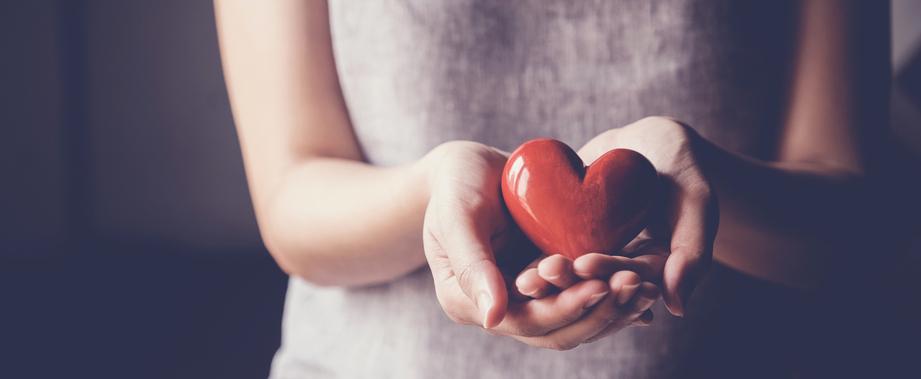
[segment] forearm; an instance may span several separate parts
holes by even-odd
[[[729,266],[758,277],[798,287],[813,287],[822,283],[838,265],[853,259],[869,234],[866,230],[869,210],[867,184],[861,173],[815,164],[789,164],[760,162],[725,151],[702,139],[695,150],[719,198],[720,212],[720,226],[715,243],[714,258]]]
[[[408,273],[424,263],[421,234],[423,217],[428,198],[426,177],[428,171],[422,161],[395,167],[377,167],[351,160],[316,158],[297,164],[289,169],[259,217],[259,224],[267,246],[282,268],[288,272],[318,284],[349,286],[384,282]]]
[[[815,2],[802,3],[798,40],[791,78],[789,107],[779,140],[777,163],[759,162],[729,153],[702,141],[700,158],[719,196],[721,221],[715,244],[715,257],[728,265],[750,274],[791,285],[809,287],[828,283],[829,277],[847,273],[866,251],[870,238],[878,238],[882,220],[872,217],[881,205],[863,171],[874,172],[888,112],[889,54],[889,11],[887,2]]]
[[[320,284],[339,285],[357,285],[385,281],[408,272],[421,264],[421,222],[426,199],[423,174],[413,165],[390,168],[374,167],[363,163],[360,148],[355,139],[339,84],[332,49],[326,1],[284,1],[260,2],[223,0],[214,2],[223,66],[246,169],[249,186],[263,239],[280,266],[288,272]]]

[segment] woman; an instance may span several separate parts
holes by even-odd
[[[701,374],[787,376],[802,369],[796,341],[777,353],[796,318],[777,318],[804,304],[794,288],[816,288],[836,273],[829,257],[839,262],[860,245],[852,217],[843,217],[843,206],[859,200],[874,138],[884,126],[888,75],[888,9],[885,3],[692,1],[530,2],[487,0],[443,1],[217,1],[216,10],[225,72],[261,233],[276,262],[292,277],[287,299],[282,346],[273,365],[272,377],[663,377]],[[671,188],[651,228],[615,256],[593,252],[574,261],[555,255],[510,272],[503,258],[521,256],[523,244],[503,209],[498,190],[499,174],[511,149],[530,138],[551,136],[575,146],[586,163],[612,148],[627,147],[647,156]],[[673,317],[652,318],[659,295]],[[738,370],[770,360],[771,364],[756,372]],[[768,317],[777,328],[754,327]]]

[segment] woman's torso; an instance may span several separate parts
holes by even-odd
[[[783,1],[743,2],[729,0],[645,1],[382,0],[378,1],[330,0],[330,13],[334,48],[340,80],[358,140],[370,163],[396,164],[415,160],[440,143],[457,139],[475,140],[508,150],[534,137],[555,137],[577,148],[598,133],[650,115],[669,115],[687,122],[703,135],[728,149],[762,158],[771,158],[783,117],[796,21],[794,4]],[[525,377],[664,377],[694,374],[744,374],[749,377],[789,373],[796,349],[783,349],[783,340],[794,321],[779,311],[797,300],[788,293],[718,266],[697,290],[687,319],[674,319],[658,304],[654,326],[633,329],[568,352],[537,350],[506,338],[493,337],[474,327],[455,325],[446,317],[436,301],[429,272],[425,268],[386,285],[359,289],[316,288],[296,279],[291,280],[286,307],[282,347],[273,365],[273,377]]]

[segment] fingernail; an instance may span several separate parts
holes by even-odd
[[[629,302],[635,293],[639,286],[640,285],[623,285],[618,295],[617,300],[618,305],[622,306]]]
[[[595,305],[603,299],[607,293],[608,292],[601,292],[590,296],[584,307],[586,309],[590,308]]]
[[[483,324],[484,328],[489,328],[490,326],[488,321],[489,311],[493,304],[492,297],[488,293],[484,292],[480,292],[477,297],[477,306],[479,310],[483,313]]]
[[[683,310],[679,308],[672,311],[674,316],[681,318],[683,318],[685,315]]]
[[[529,296],[535,292],[536,292],[536,289],[531,289],[527,288],[527,286],[522,276],[520,276],[515,280],[515,285],[520,293],[524,295]]]
[[[677,302],[676,303],[671,305],[667,304],[666,304],[669,311],[676,317],[682,318],[685,316],[683,308],[683,304],[682,306],[681,301],[680,299],[675,301]]]

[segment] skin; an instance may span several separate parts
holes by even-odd
[[[860,227],[859,213],[845,226],[840,210],[867,200],[864,188],[876,122],[885,118],[886,95],[888,79],[887,23],[862,23],[867,15],[885,14],[885,2],[805,2],[786,123],[778,126],[781,136],[776,160],[761,161],[722,150],[679,121],[657,116],[599,134],[578,151],[587,163],[609,149],[626,146],[645,155],[670,185],[668,200],[652,226],[617,256],[591,253],[571,262],[552,257],[536,261],[517,276],[501,269],[495,259],[516,246],[498,194],[498,179],[508,154],[477,142],[451,141],[437,147],[413,163],[383,168],[365,163],[353,133],[333,62],[327,4],[320,0],[257,2],[241,0],[216,0],[215,7],[225,75],[262,239],[282,269],[317,285],[358,286],[392,281],[426,264],[432,271],[436,294],[447,316],[458,323],[475,324],[533,346],[565,350],[610,334],[630,325],[644,325],[652,321],[651,305],[661,294],[673,315],[683,315],[691,292],[713,259],[740,271],[786,285],[811,287],[819,284],[829,269],[828,259],[853,256],[861,233],[841,233]]]

